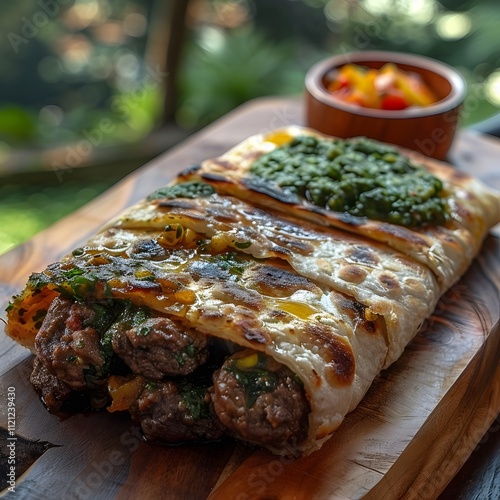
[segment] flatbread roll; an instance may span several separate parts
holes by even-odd
[[[400,151],[411,160],[441,180],[449,209],[449,218],[444,224],[409,227],[325,209],[265,179],[259,178],[250,172],[252,165],[261,157],[285,146],[295,138],[305,136],[342,143],[341,139],[333,139],[307,128],[293,126],[270,133],[253,136],[218,158],[206,160],[198,170],[191,170],[184,173],[183,179],[198,177],[211,184],[220,192],[227,193],[265,207],[292,214],[296,217],[356,233],[387,244],[393,248],[429,266],[436,275],[443,289],[447,289],[463,274],[478,251],[489,228],[496,224],[500,218],[500,202],[498,193],[476,179],[445,164],[418,154],[369,141],[391,151]]]
[[[289,188],[277,185],[253,174],[255,161],[303,136],[327,140],[325,148],[337,147],[335,140],[320,137],[312,131],[294,127],[251,138],[222,156],[187,171],[111,221],[83,246],[30,278],[24,290],[13,298],[8,308],[6,333],[35,354],[32,382],[50,411],[78,411],[86,408],[128,411],[149,440],[170,442],[214,440],[226,434],[280,455],[308,454],[320,448],[363,397],[378,373],[398,359],[446,290],[470,264],[490,226],[499,221],[500,196],[473,179],[431,162],[424,169],[403,163],[419,186],[437,186],[433,194],[409,212],[373,213],[378,216],[412,223],[408,226],[320,207]],[[391,148],[360,142],[366,150],[382,150],[381,157],[370,161],[384,172],[400,161]],[[389,190],[395,204],[402,202]],[[360,170],[354,161],[347,168]],[[369,187],[371,179],[361,182]]]

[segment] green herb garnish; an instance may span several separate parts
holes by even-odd
[[[205,402],[206,388],[196,386],[190,383],[185,382],[180,384],[180,393],[185,406],[194,419],[199,420],[209,418],[209,408],[207,403]]]
[[[273,183],[288,193],[297,195],[318,206],[330,210],[411,227],[416,227],[427,224],[436,225],[445,223],[448,218],[448,205],[442,182],[421,166],[416,164],[393,148],[367,139],[343,140],[329,140],[306,136],[300,136],[293,139],[289,144],[274,150],[258,159],[250,168],[250,173],[257,178]]]
[[[244,249],[249,248],[252,244],[252,242],[251,241],[248,241],[244,242],[237,242],[236,241],[235,246],[240,249]]]
[[[278,382],[278,377],[276,373],[268,368],[269,358],[265,355],[261,353],[255,353],[245,358],[235,358],[231,360],[226,369],[231,372],[245,390],[247,408],[251,408],[262,393],[272,392],[276,389]],[[248,366],[247,359],[252,359],[251,366]]]
[[[182,198],[186,198],[190,199],[207,197],[215,193],[215,191],[213,187],[202,182],[194,181],[190,181],[170,186],[162,187],[150,194],[146,200],[150,201],[163,198],[169,199]]]
[[[210,257],[210,261],[217,265],[218,268],[224,271],[228,271],[230,275],[237,279],[241,276],[246,268],[250,263],[250,261],[241,257],[241,255],[236,252],[228,252],[226,253],[220,254]]]

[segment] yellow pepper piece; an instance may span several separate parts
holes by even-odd
[[[195,293],[191,290],[183,290],[174,293],[174,296],[176,300],[184,304],[192,304],[196,301],[196,297]]]
[[[227,246],[227,241],[226,236],[222,233],[218,233],[211,238],[210,245],[211,250],[215,252],[222,252]]]
[[[184,245],[187,247],[196,243],[196,241],[201,238],[199,238],[197,233],[188,227],[185,231],[184,240]]]
[[[108,380],[108,390],[113,402],[106,410],[110,412],[121,411],[127,410],[130,406],[137,398],[139,394],[142,390],[145,384],[145,380],[141,377],[134,377],[133,379],[129,380],[123,377],[111,375]]]
[[[184,234],[184,227],[180,224],[172,224],[167,226],[166,226],[164,230],[161,234],[158,239],[158,243],[163,246],[168,247],[174,246],[182,241]]]
[[[366,309],[365,310],[364,315],[366,320],[372,322],[376,321],[379,315],[373,312],[368,308]]]
[[[237,359],[236,363],[238,368],[241,369],[248,369],[253,367],[257,365],[258,361],[258,353],[254,353],[247,356],[240,358]]]
[[[363,106],[373,108],[379,107],[380,103],[379,96],[375,88],[375,82],[377,75],[377,70],[370,68],[366,73],[358,89],[363,93]]]
[[[395,87],[402,91],[405,97],[409,104],[420,106],[425,106],[431,104],[434,100],[428,94],[424,92],[422,86],[417,83],[413,78],[410,78],[406,75],[401,73],[397,75],[396,74]]]
[[[289,133],[285,132],[274,132],[265,137],[265,141],[270,142],[278,146],[281,146],[290,142],[293,138]]]
[[[153,273],[150,271],[146,269],[137,269],[135,272],[135,277],[138,279],[144,279],[154,277]]]
[[[352,64],[347,64],[340,69],[339,74],[343,77],[348,81],[349,81],[352,86],[358,88],[363,84],[363,80],[365,76],[365,72],[363,68],[359,66]]]

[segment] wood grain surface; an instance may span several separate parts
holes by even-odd
[[[148,445],[126,415],[102,413],[81,414],[62,419],[46,412],[28,381],[32,361],[28,352],[3,335],[0,340],[0,427],[7,428],[6,398],[9,388],[15,388],[17,459],[28,465],[22,476],[17,478],[15,493],[4,492],[5,498],[180,499],[260,499],[363,498],[460,498],[467,485],[470,496],[481,490],[485,499],[499,491],[499,462],[495,460],[500,426],[497,419],[500,409],[500,327],[500,241],[497,227],[462,280],[444,296],[424,328],[394,365],[380,374],[357,409],[349,414],[336,434],[319,451],[308,457],[293,460],[281,458],[227,439],[217,443],[172,447]],[[166,182],[182,169],[222,153],[250,135],[303,121],[301,102],[291,99],[264,99],[247,104],[151,162],[82,209],[0,258],[0,306],[3,311],[11,295],[21,289],[31,272],[39,271],[82,243],[108,219]],[[472,133],[461,132],[450,155],[455,164],[500,188],[500,143]],[[5,465],[7,437],[0,433],[0,469]],[[474,468],[467,460],[472,453],[474,462],[483,459],[483,469]],[[471,489],[470,477],[477,479],[476,490]]]

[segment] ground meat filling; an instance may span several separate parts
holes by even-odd
[[[140,394],[136,402],[131,405],[129,409],[134,421],[140,425],[146,439],[153,441],[160,441],[170,443],[177,443],[187,441],[214,440],[220,438],[225,430],[213,413],[210,407],[210,398],[206,388],[196,387],[187,383],[177,384],[171,381],[148,383]]]
[[[117,331],[113,336],[112,345],[114,351],[130,368],[136,374],[144,376],[145,378],[159,380],[168,375],[185,375],[190,373],[201,364],[205,362],[208,356],[207,341],[206,337],[195,331],[183,329],[166,317],[150,317],[140,324],[127,329]]]
[[[55,377],[74,390],[82,390],[87,386],[86,373],[89,369],[101,368],[104,364],[105,360],[99,349],[100,336],[96,329],[90,326],[95,318],[95,311],[89,306],[74,302],[68,299],[57,297],[53,301],[35,338],[35,348],[40,362],[44,368],[38,367],[34,379],[40,382],[49,375]]]
[[[215,411],[219,419],[234,436],[254,443],[282,448],[298,444],[307,437],[310,408],[301,382],[288,368],[265,355],[252,351],[246,350],[235,354],[226,360],[221,369],[215,373],[211,396]]]
[[[48,371],[44,364],[41,362],[39,358],[35,358],[33,367],[33,371],[31,375],[30,380],[34,387],[41,395],[43,401],[48,410],[53,412],[57,412],[62,408],[63,404],[70,396],[72,391],[71,388]]]
[[[144,384],[132,398],[128,408],[134,421],[140,425],[147,440],[172,443],[213,440],[228,434],[255,444],[285,449],[296,446],[307,437],[310,408],[302,383],[288,368],[266,355],[250,350],[239,350],[223,361],[221,356],[209,355],[210,346],[206,336],[162,316],[156,316],[144,308],[137,308],[126,304],[120,307],[98,304],[83,304],[66,298],[56,297],[49,308],[35,339],[36,355],[31,380],[49,410],[57,412],[73,401],[74,397],[86,397],[93,408],[101,408],[107,405],[110,399],[107,388],[108,375],[122,368],[116,364],[118,357],[126,364],[123,368],[143,378]],[[183,379],[165,379],[165,377],[188,376]],[[204,376],[201,372],[206,368],[210,371]]]

